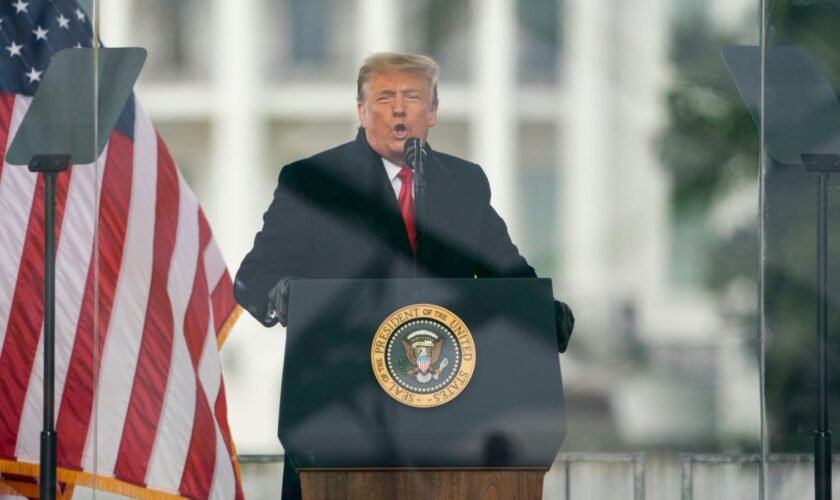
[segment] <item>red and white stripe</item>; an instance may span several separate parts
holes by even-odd
[[[100,330],[100,336],[105,333],[106,337],[101,354],[98,387],[98,435],[103,436],[122,436],[128,404],[132,389],[140,345],[151,280],[153,236],[154,232],[157,170],[156,166],[157,146],[155,132],[149,119],[141,116],[139,107],[135,126],[133,172],[124,247],[109,325],[107,331]],[[97,439],[98,472],[106,476],[112,476],[121,439]],[[82,466],[86,469],[93,468],[93,429],[89,428]]]
[[[56,284],[56,428],[59,436],[58,467],[97,474],[154,490],[198,498],[242,498],[228,425],[217,338],[234,309],[230,276],[195,197],[180,174],[148,118],[137,103],[133,141],[116,131],[96,165],[77,165],[58,177]],[[42,415],[42,381],[43,183],[23,166],[0,165],[0,267],[0,401],[0,459],[37,463]],[[0,152],[4,154],[29,104],[30,99],[0,93]],[[94,227],[98,214],[99,247],[94,249]]]
[[[0,324],[7,325],[20,262],[22,249],[36,184],[36,177],[20,166],[13,166],[4,162],[0,175],[0,211],[3,215],[0,219],[0,232],[3,236],[0,240],[0,261],[9,265],[0,266]],[[9,99],[6,93],[2,98],[4,106],[12,105],[10,124],[6,127],[0,126],[0,130],[7,130],[9,137],[14,136],[31,102],[31,98],[19,96]],[[0,330],[0,346],[4,345],[6,327]],[[1,147],[4,160],[8,141],[3,141]]]
[[[156,437],[146,477],[147,483],[172,491],[177,491],[180,483],[180,474],[185,462],[193,423],[195,400],[196,382],[184,336],[176,334],[173,345],[173,356],[160,423],[161,430]],[[199,249],[197,217],[198,205],[192,196],[181,196],[180,201],[178,232],[168,285],[172,306],[175,331],[183,331],[184,317],[192,290],[192,282],[195,276]],[[178,178],[182,189],[186,186],[183,178]]]

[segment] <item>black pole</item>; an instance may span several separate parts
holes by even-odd
[[[415,211],[414,215],[415,223],[415,244],[414,267],[414,278],[421,278],[420,273],[420,252],[422,247],[423,233],[423,228],[421,222],[424,212],[425,175],[423,161],[418,161],[414,179],[414,195]]]
[[[44,367],[43,394],[43,428],[41,434],[39,491],[41,500],[52,500],[56,498],[57,464],[56,460],[57,448],[57,434],[54,427],[55,416],[54,405],[55,326],[55,181],[59,173],[67,169],[70,159],[70,155],[37,155],[32,158],[29,165],[29,171],[43,173],[45,213],[44,224]]]
[[[54,426],[54,373],[55,341],[55,221],[55,181],[57,172],[43,172],[45,188],[45,214],[44,227],[45,241],[44,254],[45,272],[44,301],[44,336],[43,429],[41,433],[40,499],[54,499],[56,494],[56,455],[57,441]]]
[[[819,349],[819,406],[818,427],[815,433],[815,500],[831,500],[831,437],[828,420],[828,359],[827,355],[828,345],[827,336],[828,328],[827,321],[828,299],[828,223],[828,186],[829,172],[821,171],[818,175],[817,218],[817,267],[818,289],[819,296],[817,314]]]
[[[801,154],[806,171],[816,172],[818,181],[817,198],[817,276],[818,290],[817,323],[819,369],[818,421],[814,437],[814,464],[815,500],[830,500],[832,495],[831,488],[832,460],[828,402],[828,324],[827,320],[828,304],[828,184],[830,172],[840,172],[840,155],[832,154]]]

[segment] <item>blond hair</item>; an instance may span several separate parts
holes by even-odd
[[[362,103],[365,97],[365,85],[373,74],[379,74],[394,71],[405,71],[412,72],[425,77],[432,90],[432,105],[436,108],[438,104],[438,92],[437,88],[439,72],[438,64],[430,57],[423,55],[387,52],[374,53],[366,59],[359,71],[357,82],[357,102]]]

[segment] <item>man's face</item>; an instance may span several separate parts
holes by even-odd
[[[405,166],[403,155],[404,143],[407,138],[416,137],[426,141],[429,129],[436,124],[436,108],[432,103],[432,90],[424,77],[413,72],[394,71],[373,74],[365,85],[364,101],[356,105],[360,122],[369,144],[379,155],[400,166]]]

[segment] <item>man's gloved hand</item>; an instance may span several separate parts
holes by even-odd
[[[563,302],[555,300],[554,302],[556,327],[559,346],[559,352],[565,352],[574,328],[575,318],[569,306]]]
[[[290,288],[291,281],[297,277],[290,276],[281,279],[268,293],[267,319],[272,320],[277,319],[284,328],[287,325]]]

